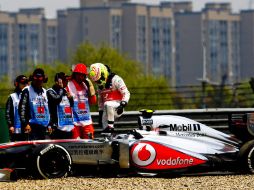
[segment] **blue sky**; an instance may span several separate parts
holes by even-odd
[[[79,7],[79,0],[0,0],[0,10],[7,11],[18,11],[18,9],[23,8],[30,8],[41,7],[45,8],[46,16],[49,18],[54,18],[56,15],[56,10],[61,9],[72,8]],[[207,2],[231,2],[232,6],[234,12],[238,12],[239,10],[248,9],[249,5],[252,4],[253,9],[254,7],[254,0],[190,0],[189,1],[193,2],[194,10],[199,10],[205,6],[203,5]],[[144,3],[151,4],[159,4],[160,0],[132,0],[132,2]],[[175,1],[182,1],[180,0],[172,0]],[[167,1],[169,0],[165,0],[163,1]],[[188,1],[186,0],[183,1]]]

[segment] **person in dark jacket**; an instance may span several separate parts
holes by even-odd
[[[25,87],[28,85],[28,80],[26,76],[24,75],[18,75],[14,81],[15,90],[14,91],[8,98],[6,104],[6,111],[5,115],[9,130],[10,141],[18,141],[23,140],[21,132],[21,126],[20,117],[18,111],[18,105],[20,100],[20,96],[23,89]]]
[[[44,70],[38,67],[29,78],[32,84],[26,87],[22,92],[18,110],[20,115],[22,132],[27,135],[27,140],[42,140],[46,138],[46,132],[52,130],[48,126],[50,119],[50,117],[48,105],[48,101],[45,88],[43,88],[43,83],[47,83],[47,77],[44,73]]]
[[[53,131],[51,137],[53,139],[68,139],[72,138],[72,129],[74,128],[72,111],[73,103],[73,98],[70,94],[70,93],[65,90],[66,85],[67,87],[68,77],[62,72],[58,73],[56,73],[55,78],[55,83],[51,88],[47,90],[47,95],[49,104],[50,118],[51,118],[50,125],[52,127]]]

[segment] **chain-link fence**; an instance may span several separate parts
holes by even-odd
[[[136,87],[129,87],[131,94],[130,101],[126,109],[129,111],[136,111],[143,108],[148,108],[158,110],[181,109],[209,108],[244,108],[251,107],[254,103],[254,95],[251,86],[247,83],[238,83],[240,84],[228,85],[208,85],[208,83],[204,89],[202,85],[190,86],[184,86],[172,88],[162,86]],[[0,108],[5,108],[5,104],[8,96],[12,93],[13,89],[0,89]],[[96,108],[92,107],[92,111],[96,111]]]
[[[228,85],[206,85],[205,88],[201,86],[185,86],[173,88],[155,86],[139,88],[129,88],[131,92],[131,97],[130,101],[128,105],[128,110],[132,111],[136,111],[143,108],[147,108],[157,110],[182,109],[212,108],[246,108],[253,107],[254,101],[254,95],[252,89],[248,83],[238,83],[240,84]]]

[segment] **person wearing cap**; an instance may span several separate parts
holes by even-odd
[[[28,80],[26,76],[24,75],[18,75],[14,81],[15,90],[14,91],[8,98],[6,104],[6,110],[5,115],[9,130],[10,141],[18,141],[23,140],[21,132],[21,126],[20,117],[18,111],[18,106],[20,99],[22,90],[28,85]]]
[[[85,139],[89,139],[94,138],[94,129],[90,112],[90,104],[92,105],[97,103],[97,100],[93,84],[92,83],[87,77],[88,74],[86,65],[82,63],[77,63],[79,64],[76,64],[72,72],[71,80],[68,83],[67,87],[67,91],[70,92],[71,96],[72,96],[74,101],[73,112],[74,128],[72,132],[73,132],[73,138],[75,139],[80,138]]]
[[[50,120],[50,117],[48,105],[48,99],[46,94],[46,90],[43,86],[43,83],[46,83],[48,78],[44,73],[44,70],[38,67],[29,78],[31,84],[23,89],[20,100],[19,105],[19,112],[21,121],[21,125],[23,133],[27,135],[27,140],[42,140],[46,138],[46,133],[51,131],[51,128],[47,128]]]
[[[110,133],[114,132],[114,124],[115,118],[119,118],[123,113],[124,109],[127,105],[130,98],[130,93],[123,79],[118,75],[112,72],[108,66],[101,63],[95,63],[90,66],[90,71],[89,75],[92,81],[94,81],[98,86],[98,97],[99,119],[99,125],[103,127],[103,132]]]
[[[70,93],[66,91],[65,87],[67,86],[68,78],[64,72],[59,72],[61,73],[56,73],[55,78],[55,83],[51,88],[47,90],[47,95],[49,104],[50,118],[51,118],[50,125],[52,127],[53,131],[51,137],[53,139],[68,139],[72,138],[72,131],[74,127],[73,122],[73,116],[72,112],[73,102],[73,98],[70,94]]]

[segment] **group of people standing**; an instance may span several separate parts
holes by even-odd
[[[108,132],[112,133],[114,130],[114,122],[116,118],[121,116],[125,107],[128,103],[130,97],[130,93],[122,78],[111,71],[109,67],[101,63],[93,63],[88,70],[84,63],[77,63],[72,71],[72,75],[68,76],[63,72],[56,73],[54,79],[55,83],[52,87],[46,90],[43,85],[48,79],[42,68],[36,68],[28,78],[24,75],[17,76],[14,83],[15,87],[14,92],[8,98],[6,105],[6,118],[9,129],[10,141],[31,140],[45,140],[48,136],[52,139],[76,139],[80,138],[85,139],[94,139],[94,128],[90,112],[90,105],[98,104],[99,112],[99,124],[102,128],[104,132]],[[97,86],[97,90],[94,89],[93,81]]]

